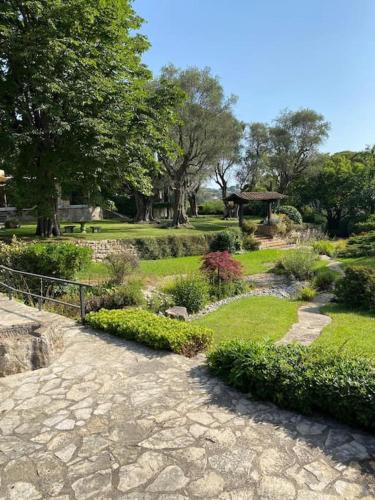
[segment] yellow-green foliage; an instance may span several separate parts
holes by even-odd
[[[153,313],[141,309],[111,310],[102,309],[101,311],[86,315],[86,322],[92,326],[127,339],[137,341],[155,349],[163,349],[172,351],[190,357],[207,348],[212,341],[213,331],[209,329],[176,320],[158,316]]]

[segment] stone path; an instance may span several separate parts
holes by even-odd
[[[290,499],[303,500],[366,499],[375,498],[375,437],[322,418],[306,418],[295,413],[281,410],[270,404],[250,400],[206,373],[203,357],[190,359],[167,353],[158,352],[78,326],[69,320],[33,310],[0,297],[0,324],[20,323],[43,317],[58,319],[65,329],[65,352],[48,368],[0,379],[0,499],[20,500],[29,499],[109,499],[176,500],[203,498],[230,500],[253,499]]]
[[[330,317],[321,313],[320,309],[329,302],[333,298],[333,294],[327,293],[321,293],[316,296],[312,302],[301,306],[298,310],[298,322],[292,325],[291,329],[287,333],[277,344],[287,344],[293,342],[298,342],[304,345],[309,345],[320,335],[324,327],[328,325],[331,321]]]

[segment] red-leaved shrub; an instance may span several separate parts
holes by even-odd
[[[227,251],[221,252],[212,252],[205,255],[202,262],[201,269],[208,277],[211,281],[219,283],[224,282],[228,282],[240,279],[243,277],[243,269],[241,264],[233,258],[231,254]]]

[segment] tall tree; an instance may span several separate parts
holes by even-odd
[[[325,121],[323,116],[310,109],[302,109],[296,112],[288,111],[282,112],[276,120],[274,126],[269,128],[270,151],[269,164],[271,173],[276,179],[278,184],[278,188],[281,193],[286,193],[293,182],[299,179],[309,168],[312,164],[318,153],[318,147],[328,135],[329,128],[329,124]]]
[[[223,202],[224,202],[224,216],[225,218],[229,216],[229,210],[228,203],[226,200],[228,188],[228,184],[235,167],[241,162],[241,143],[244,131],[244,124],[236,119],[234,115],[230,112],[228,112],[223,115],[221,122],[222,126],[222,141],[220,147],[220,155],[217,159],[214,166],[214,175],[213,179],[220,189]]]
[[[147,171],[147,166],[154,160],[155,143],[148,132],[158,130],[157,109],[149,111],[147,84],[151,74],[141,62],[141,56],[148,46],[147,40],[137,32],[141,25],[141,20],[132,9],[130,0],[2,0],[0,7],[0,136],[0,155],[12,174],[24,201],[37,207],[38,224],[37,233],[43,236],[59,235],[60,231],[57,215],[58,194],[80,186],[88,193],[93,192],[103,183],[117,182],[119,178],[134,183]]]
[[[264,123],[254,122],[249,125],[245,138],[245,152],[241,163],[236,173],[236,177],[241,189],[250,191],[254,191],[260,180],[267,170],[269,163],[270,143],[268,126]]]
[[[327,216],[327,229],[330,234],[338,234],[342,229],[342,221],[346,218],[355,216],[359,214],[369,214],[375,205],[375,156],[369,151],[357,153],[346,152],[329,155],[322,155],[319,160],[314,173],[300,180],[294,188],[303,203],[314,206]]]
[[[231,110],[231,107],[235,100],[233,97],[226,99],[221,85],[217,77],[212,76],[209,69],[200,70],[196,68],[189,68],[185,70],[180,70],[171,65],[162,69],[162,77],[166,78],[175,83],[185,92],[186,100],[178,109],[180,121],[173,129],[173,137],[179,148],[180,153],[174,161],[164,155],[162,159],[171,181],[173,190],[173,226],[187,223],[188,219],[186,212],[186,199],[189,189],[189,180],[203,177],[208,174],[216,160],[220,155],[220,151],[222,136],[221,120],[224,114]]]

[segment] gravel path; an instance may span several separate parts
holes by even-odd
[[[295,413],[281,410],[270,404],[251,400],[207,374],[203,357],[188,359],[177,355],[156,351],[82,327],[67,319],[35,310],[0,296],[0,324],[4,326],[39,319],[58,320],[65,328],[65,352],[47,368],[0,379],[0,498],[9,500],[42,499],[68,500],[105,499],[177,500],[213,498],[223,500],[259,499],[314,500],[365,499],[375,498],[375,437],[322,418],[307,418]]]

